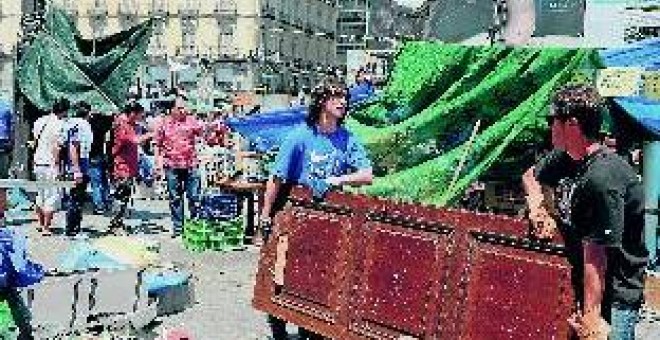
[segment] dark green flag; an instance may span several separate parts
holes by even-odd
[[[139,66],[146,61],[146,52],[152,32],[152,20],[148,20],[130,29],[102,39],[95,42],[83,39],[72,20],[67,14],[60,10],[55,9],[49,14],[41,32],[35,39],[26,51],[19,62],[18,79],[20,89],[35,106],[42,110],[49,110],[56,99],[63,96],[74,102],[82,100],[89,102],[97,111],[108,113],[117,112],[124,102],[129,87],[133,82],[135,73]]]

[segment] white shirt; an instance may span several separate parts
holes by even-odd
[[[63,124],[63,131],[67,132],[73,128],[77,128],[77,138],[79,138],[81,148],[80,153],[80,159],[89,159],[89,155],[91,150],[91,146],[93,141],[93,136],[92,129],[90,123],[85,119],[76,117],[67,119]],[[64,133],[60,136],[62,145],[65,141],[68,134]]]
[[[41,117],[34,123],[33,130],[34,141],[37,142],[37,148],[34,155],[34,164],[36,165],[58,167],[55,163],[54,150],[59,144],[63,131],[63,122],[56,115],[51,113],[51,114]]]

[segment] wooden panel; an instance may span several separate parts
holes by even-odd
[[[275,285],[273,273],[278,262],[277,242],[269,241],[263,248],[255,288],[254,307],[334,339],[399,339],[403,336],[421,339],[489,339],[568,339],[567,319],[572,310],[572,292],[570,286],[570,273],[560,240],[550,243],[543,243],[527,238],[528,221],[506,217],[393,202],[361,196],[333,193],[321,204],[312,202],[310,192],[296,189],[292,196],[292,204],[277,216],[275,229],[289,241],[284,261],[283,286]]]
[[[333,323],[339,304],[338,295],[340,294],[341,284],[345,270],[347,252],[345,248],[347,243],[348,217],[338,215],[297,208],[287,228],[288,244],[284,273],[284,284],[277,297],[277,303],[291,307],[303,307],[306,313],[326,319]]]
[[[341,224],[337,218],[306,212],[306,218],[295,221],[300,230],[290,235],[287,256],[285,275],[284,291],[327,307],[330,303],[329,299],[333,286],[333,278],[337,278],[335,272],[338,261],[338,251],[341,233]]]
[[[467,286],[460,304],[465,307],[456,320],[463,330],[460,338],[475,340],[532,339],[566,339],[568,334],[566,318],[570,311],[570,274],[569,269],[560,257],[534,252],[530,249],[520,249],[514,243],[502,244],[492,244],[484,242],[487,238],[470,240],[468,259],[464,268],[463,280]]]
[[[359,305],[354,311],[352,328],[359,333],[377,338],[397,338],[402,335],[425,337],[434,332],[435,327],[431,321],[437,313],[438,302],[441,297],[441,287],[446,278],[447,260],[451,250],[450,233],[430,233],[407,229],[398,226],[375,222],[370,222],[365,226],[366,240],[366,254],[361,274],[357,277],[360,289],[355,293],[359,295]]]

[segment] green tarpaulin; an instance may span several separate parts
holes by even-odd
[[[82,38],[70,17],[62,11],[55,9],[49,14],[41,32],[30,45],[19,62],[18,79],[20,89],[35,106],[42,110],[49,110],[56,99],[63,96],[73,102],[84,100],[90,103],[99,112],[116,112],[123,105],[128,89],[134,81],[134,74],[138,67],[146,61],[146,51],[151,35],[152,22],[149,20],[131,29],[93,42]]]
[[[452,45],[430,42],[410,42],[399,51],[387,85],[382,95],[353,112],[347,126],[364,141],[374,161],[377,178],[371,186],[359,189],[368,194],[437,205],[448,205],[459,199],[469,184],[484,174],[513,146],[531,142],[540,142],[548,133],[545,118],[551,96],[555,89],[577,78],[590,79],[590,70],[600,65],[596,52],[589,49],[482,47]],[[477,120],[481,126],[472,142],[468,141]],[[464,159],[464,165],[456,178],[454,173]]]

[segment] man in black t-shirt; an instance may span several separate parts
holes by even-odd
[[[523,179],[530,203],[530,217],[535,225],[549,225],[540,217],[553,215],[559,224],[559,228],[567,239],[567,250],[571,264],[575,267],[573,272],[578,310],[569,322],[580,338],[606,339],[609,331],[609,339],[634,340],[634,332],[643,298],[644,275],[648,257],[643,238],[643,187],[634,171],[626,161],[598,142],[602,122],[600,97],[592,87],[574,85],[561,89],[553,100],[549,123],[551,127],[554,150],[541,159],[534,167],[526,172]],[[543,195],[543,186],[558,189],[554,204],[538,203],[547,201]],[[555,213],[548,212],[547,205],[556,205]]]
[[[93,113],[89,120],[90,125],[92,129],[93,140],[90,153],[90,163],[89,174],[92,191],[92,198],[95,214],[102,214],[108,210],[110,206],[108,172],[109,159],[107,151],[107,136],[112,127],[112,117],[107,116],[97,113]]]

